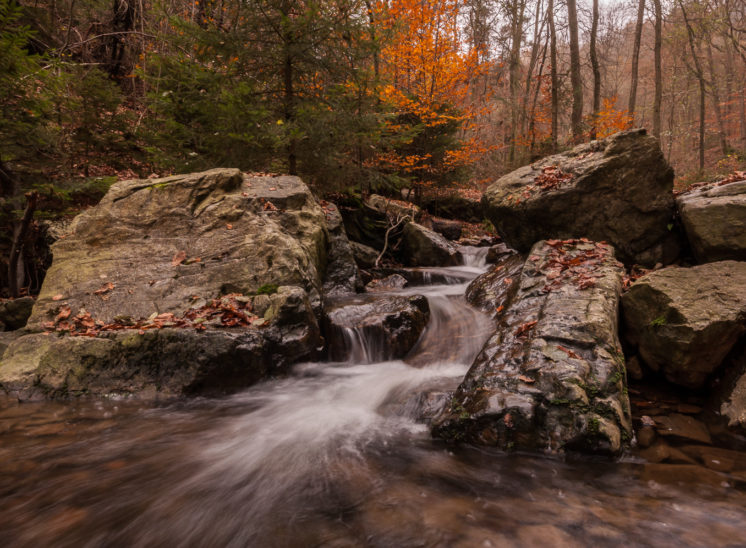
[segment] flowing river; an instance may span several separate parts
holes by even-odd
[[[239,547],[373,546],[388,547],[431,546],[497,547],[534,546],[746,546],[746,490],[738,478],[712,480],[673,466],[647,464],[632,456],[619,462],[588,459],[553,459],[523,454],[507,454],[482,448],[451,448],[431,439],[424,418],[458,384],[489,334],[490,320],[467,305],[463,297],[467,283],[484,269],[483,256],[474,254],[463,267],[428,269],[421,274],[432,285],[408,288],[397,293],[427,295],[432,319],[408,360],[380,362],[360,336],[347,362],[301,364],[286,378],[268,381],[224,399],[196,399],[160,404],[131,401],[93,401],[29,403],[0,409],[0,547],[234,546]]]

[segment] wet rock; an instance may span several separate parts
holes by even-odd
[[[524,258],[516,254],[509,256],[491,269],[474,279],[468,286],[465,294],[467,302],[478,309],[494,316],[499,315],[505,307],[509,299],[516,292],[524,262]]]
[[[669,381],[691,388],[701,387],[709,375],[716,370],[746,330],[746,262],[724,261],[687,268],[671,267],[652,272],[638,280],[622,298],[622,307],[626,337],[649,367],[664,374]]]
[[[714,184],[692,190],[677,197],[676,201],[686,233],[695,257],[700,263],[727,260],[746,260],[746,180],[723,184]]]
[[[407,286],[408,282],[406,278],[399,274],[393,274],[382,278],[373,280],[365,286],[368,291],[390,291],[403,288]]]
[[[330,304],[325,311],[325,331],[331,358],[337,360],[350,359],[358,363],[368,363],[403,358],[415,344],[425,328],[429,319],[429,307],[426,297],[417,296],[378,296],[339,301]]]
[[[553,452],[568,450],[617,453],[626,445],[632,433],[623,357],[617,336],[617,316],[622,270],[610,246],[586,241],[538,242],[531,251],[518,277],[513,281],[517,286],[498,321],[497,332],[488,341],[453,397],[449,407],[434,423],[434,434],[447,440]]]
[[[581,145],[565,153],[545,158],[502,177],[488,188],[482,199],[488,217],[507,244],[521,252],[527,252],[536,241],[546,238],[586,237],[593,240],[610,242],[615,248],[620,259],[626,263],[638,263],[651,266],[658,262],[669,264],[678,256],[678,243],[669,228],[674,216],[673,171],[666,161],[655,138],[646,134],[644,129],[618,133],[605,139]]]
[[[373,268],[380,253],[378,250],[358,242],[350,241],[350,245],[353,255],[355,261],[360,268]]]
[[[432,230],[440,234],[448,240],[453,241],[459,240],[461,237],[463,229],[463,224],[458,221],[450,220],[439,218],[432,218],[431,220]]]
[[[0,298],[0,331],[12,331],[25,327],[30,316],[34,305],[34,299],[31,297],[21,297],[21,298],[5,300]]]
[[[324,294],[328,296],[336,296],[348,293],[362,292],[363,286],[350,242],[345,231],[341,215],[336,205],[326,202],[324,207],[329,235],[328,260],[323,288]]]
[[[650,426],[644,426],[638,430],[636,435],[637,437],[638,445],[642,448],[647,448],[651,446],[654,442],[656,438],[656,432],[654,428]]]
[[[723,366],[723,373],[722,378],[713,391],[712,397],[715,404],[714,408],[719,408],[720,413],[728,422],[728,426],[743,428],[746,424],[746,340],[742,340],[734,349],[727,358]]]
[[[420,202],[423,208],[432,214],[440,217],[474,223],[480,223],[484,218],[482,206],[478,198],[474,198],[468,197],[456,191],[437,191],[430,193],[424,193],[421,197]]]
[[[642,468],[640,479],[644,481],[653,481],[660,484],[683,485],[691,484],[694,485],[706,485],[720,487],[728,480],[727,476],[698,465],[686,464],[647,464]]]
[[[654,463],[666,462],[674,464],[697,464],[696,460],[680,450],[669,445],[660,439],[657,443],[639,452],[640,456],[649,462]]]
[[[669,415],[656,416],[654,419],[658,433],[664,436],[670,436],[706,443],[713,443],[706,425],[690,416],[674,413]]]
[[[462,260],[461,254],[456,247],[439,234],[415,223],[408,223],[403,230],[404,258],[408,266],[453,266],[461,264]]]
[[[154,312],[179,314],[188,309],[194,295],[208,300],[226,293],[250,294],[267,285],[297,285],[306,290],[314,303],[318,302],[326,263],[327,233],[324,213],[309,190],[299,178],[246,176],[236,169],[218,169],[210,171],[159,179],[122,181],[114,184],[99,205],[79,215],[73,223],[70,235],[53,245],[54,259],[28,323],[36,329],[52,317],[60,306],[69,306],[74,316],[83,308],[99,321],[110,322],[118,315],[146,318]]]
[[[516,254],[516,251],[509,247],[505,244],[501,242],[490,247],[486,256],[486,262],[489,264],[494,264],[499,263],[502,258],[508,255]]]
[[[185,329],[166,328],[158,330],[112,332],[97,338],[32,334],[19,338],[8,347],[0,364],[0,391],[19,399],[56,398],[121,395],[148,398],[200,394],[218,394],[234,391],[258,381],[268,375],[282,373],[292,362],[313,357],[318,341],[318,328],[307,325],[282,333],[275,327],[264,329],[211,329],[201,332]]]
[[[2,357],[4,352],[9,345],[15,340],[20,337],[24,335],[25,333],[18,331],[11,331],[9,332],[0,332],[0,360]]]

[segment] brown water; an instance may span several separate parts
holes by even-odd
[[[486,319],[463,302],[464,283],[416,289],[429,295],[433,319],[411,360],[379,363],[322,363],[301,365],[289,378],[270,381],[224,399],[197,399],[159,405],[127,401],[29,403],[0,409],[0,546],[382,546],[746,546],[746,489],[740,478],[695,466],[651,465],[631,457],[622,462],[552,459],[473,448],[450,448],[431,440],[421,417],[426,407],[460,380],[485,336]],[[450,270],[456,281],[474,277],[477,267]]]

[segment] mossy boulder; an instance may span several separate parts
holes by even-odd
[[[652,272],[636,281],[622,299],[622,307],[626,338],[649,367],[656,371],[661,371],[670,382],[691,388],[702,387],[709,375],[713,373],[746,331],[746,262],[721,261],[688,268],[670,267]]]

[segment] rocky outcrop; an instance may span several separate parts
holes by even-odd
[[[403,288],[407,286],[408,282],[406,278],[399,274],[392,274],[382,278],[374,279],[365,286],[366,290],[374,292],[379,291],[390,291]]]
[[[669,381],[691,388],[701,387],[709,375],[716,370],[746,330],[746,262],[724,261],[687,268],[671,267],[652,272],[636,281],[622,299],[622,305],[626,338],[636,348],[644,362],[655,371],[661,371]]]
[[[351,244],[347,237],[339,210],[334,204],[326,202],[323,207],[326,216],[327,226],[329,233],[329,244],[327,265],[323,288],[325,296],[336,296],[348,293],[362,292],[363,286]]]
[[[725,260],[746,260],[746,180],[724,184],[716,183],[698,188],[677,197],[676,201],[685,230],[694,255],[698,262],[702,263]]]
[[[503,301],[502,293],[510,294],[498,315],[498,330],[488,341],[444,411],[434,422],[433,434],[446,440],[552,452],[571,450],[618,453],[632,436],[623,357],[617,336],[617,312],[623,270],[609,245],[584,241],[555,241],[540,241],[532,249],[518,277],[491,280],[499,285],[513,286],[482,301],[494,304]],[[494,284],[484,282],[485,290]]]
[[[300,359],[310,359],[322,343],[315,313],[320,313],[322,281],[327,268],[327,248],[339,273],[347,257],[341,257],[327,230],[324,210],[298,177],[252,176],[233,169],[218,170],[151,180],[122,181],[114,184],[99,205],[76,217],[68,234],[53,245],[54,260],[29,319],[28,330],[54,332],[24,336],[10,343],[0,361],[0,388],[22,397],[28,391],[54,396],[113,392],[176,395],[227,384],[234,390]],[[231,293],[236,302],[226,304],[221,316],[198,317],[201,309]],[[61,336],[70,331],[83,336]],[[352,278],[339,281],[354,285]]]
[[[12,331],[25,327],[30,316],[34,305],[34,299],[31,297],[22,297],[16,299],[0,300],[0,331]]]
[[[325,313],[325,334],[329,346],[331,358],[337,360],[351,360],[357,363],[369,363],[404,358],[417,341],[425,328],[429,319],[429,307],[426,297],[417,296],[390,296],[360,297],[350,300],[346,299],[332,304]]]
[[[314,358],[320,342],[320,330],[305,291],[297,287],[283,286],[271,295],[262,295],[267,301],[261,328],[221,328],[211,326],[203,330],[167,327],[143,330],[131,329],[103,332],[96,337],[73,336],[50,333],[29,334],[11,341],[0,360],[0,392],[21,399],[76,397],[81,395],[102,396],[168,397],[195,394],[230,392],[253,383],[269,375],[282,373],[294,362]]]
[[[410,266],[452,266],[461,264],[462,260],[461,254],[456,246],[446,240],[443,236],[416,223],[408,223],[405,227],[403,233],[404,252],[403,259]]]
[[[566,153],[548,157],[504,176],[491,185],[484,194],[482,201],[488,217],[507,244],[521,252],[527,252],[536,241],[546,238],[572,238],[585,237],[593,240],[610,242],[623,262],[650,265],[660,262],[668,264],[678,255],[678,244],[673,232],[674,199],[672,194],[673,172],[660,150],[658,141],[639,129],[616,134],[608,138],[581,145]]]
[[[307,291],[313,301],[318,301],[326,266],[327,232],[324,213],[306,186],[296,177],[264,177],[244,175],[239,170],[219,169],[201,173],[175,176],[163,179],[122,181],[114,184],[99,205],[79,215],[71,226],[71,233],[53,246],[54,258],[28,324],[37,328],[50,319],[62,305],[69,306],[74,316],[82,308],[98,320],[109,322],[121,315],[144,319],[154,312],[180,314],[190,307],[193,296],[209,299],[228,293],[251,294],[266,285],[297,285]]]

